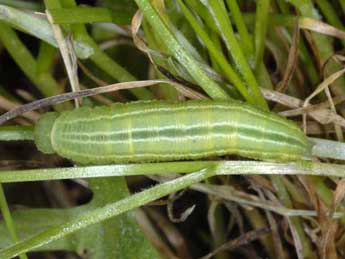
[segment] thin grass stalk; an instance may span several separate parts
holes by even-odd
[[[218,29],[224,40],[227,48],[235,63],[248,86],[251,90],[253,95],[256,100],[257,105],[264,109],[268,109],[267,103],[263,97],[253,73],[243,53],[234,33],[230,19],[228,15],[223,1],[208,0],[207,3],[214,20],[218,27]]]

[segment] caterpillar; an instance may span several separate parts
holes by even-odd
[[[142,101],[123,104],[118,103],[108,107],[103,106],[94,108],[86,107],[60,113],[52,112],[44,114],[36,125],[34,132],[34,140],[39,150],[45,153],[56,153],[61,156],[83,164],[93,164],[151,162],[200,159],[212,156],[220,156],[230,154],[234,154],[258,160],[275,161],[294,161],[311,157],[311,144],[302,131],[292,122],[273,113],[260,110],[246,104],[238,102],[203,100],[180,102],[154,101]]]

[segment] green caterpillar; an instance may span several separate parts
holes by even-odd
[[[284,118],[272,113],[259,110],[245,104],[237,102],[202,100],[175,102],[157,101],[135,102],[124,104],[115,104],[110,107],[82,108],[61,113],[46,113],[37,123],[34,134],[37,148],[45,153],[56,153],[61,156],[83,164],[96,164],[142,162],[166,161],[199,159],[211,156],[219,156],[229,154],[236,154],[241,156],[260,160],[281,161],[293,161],[311,157],[311,145],[304,133],[293,123]]]

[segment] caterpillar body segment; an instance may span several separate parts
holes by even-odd
[[[241,156],[260,160],[281,161],[291,161],[309,158],[311,154],[311,147],[310,143],[302,131],[292,122],[275,114],[259,110],[239,102],[199,100],[195,101],[178,102],[156,101],[135,102],[124,104],[115,104],[110,107],[82,108],[76,110],[64,112],[60,114],[52,113],[42,116],[35,129],[35,141],[40,150],[47,153],[56,153],[61,156],[83,164],[98,164],[166,161],[199,159],[211,156],[220,156],[230,154],[236,154]]]

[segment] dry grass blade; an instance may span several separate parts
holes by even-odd
[[[319,136],[324,134],[328,135],[333,134],[335,133],[334,128],[332,125],[322,125],[317,122],[313,121],[308,121],[308,123],[307,132],[308,136],[315,135]],[[301,121],[297,123],[301,128],[303,127],[302,122],[303,121]]]
[[[321,201],[319,201],[319,217],[318,221],[320,226],[321,232],[321,236],[319,239],[319,244],[318,249],[319,247],[320,257],[323,259],[336,259],[338,258],[336,248],[336,234],[338,227],[338,221],[336,221],[330,217],[329,213],[330,211],[328,207]]]
[[[15,109],[17,109],[22,106],[21,104],[10,101],[2,96],[0,96],[0,108],[1,108],[7,111]],[[37,121],[39,119],[40,115],[39,113],[31,111],[28,111],[28,112],[20,114],[22,116],[27,119],[28,119],[33,122]]]
[[[321,250],[322,248],[321,254],[321,258],[324,259],[336,259],[338,258],[336,250],[335,237],[338,226],[337,222],[336,221],[332,221],[329,225],[328,223],[328,228],[326,233],[323,238],[321,245]]]
[[[178,76],[174,75],[168,71],[168,70],[161,66],[156,66],[157,69],[166,77],[172,81],[177,83],[179,85],[183,86],[181,90],[180,91],[182,94],[183,92],[185,96],[194,96],[191,98],[196,99],[208,99],[208,97],[192,89],[193,87],[197,87],[197,85],[185,80],[182,78]]]
[[[103,105],[107,105],[108,106],[112,105],[114,102],[111,100],[101,95],[93,95],[95,96],[91,96],[91,98]],[[82,84],[80,84],[80,88],[83,90],[88,89],[87,87]]]
[[[140,87],[145,87],[162,83],[170,84],[187,97],[191,98],[195,98],[196,93],[192,90],[185,87],[175,82],[168,80],[144,80],[142,81],[135,81],[118,83],[96,88],[82,90],[78,92],[72,92],[41,99],[25,105],[23,105],[4,114],[0,116],[0,125],[9,120],[13,118],[26,112],[34,110],[40,108],[64,102],[73,99],[83,97],[91,96],[103,93],[127,89],[139,88]]]
[[[298,54],[300,37],[300,33],[298,20],[295,21],[294,31],[291,48],[290,49],[288,59],[287,67],[284,74],[282,81],[279,84],[276,90],[279,92],[284,92],[287,90],[289,83],[291,80],[293,76],[295,70],[297,66],[298,58]]]
[[[291,232],[293,239],[294,244],[298,259],[304,259],[303,252],[303,245],[299,234],[296,229],[295,224],[293,224],[292,220],[294,219],[290,218],[287,218],[288,224],[289,224],[289,228]]]
[[[305,38],[309,44],[310,49],[313,54],[316,64],[318,71],[321,72],[323,64],[323,63],[320,51],[316,42],[311,32],[306,30],[304,30],[303,33],[305,37]]]
[[[295,97],[290,96],[279,92],[267,89],[261,88],[262,93],[267,100],[273,101],[281,104],[287,107],[295,108],[300,109],[307,109],[308,105],[303,108],[303,101]],[[321,124],[325,124],[334,123],[340,126],[345,127],[345,119],[339,115],[328,109],[318,109],[307,114]],[[279,112],[279,114],[286,117],[285,113],[289,114],[289,111]],[[292,114],[295,112],[291,112]]]
[[[131,29],[133,41],[135,46],[142,52],[147,54],[152,64],[155,64],[153,57],[154,56],[163,58],[167,58],[169,56],[168,55],[152,49],[148,47],[145,41],[142,37],[140,37],[138,33],[143,20],[143,16],[142,12],[138,10],[133,17],[131,25]]]
[[[175,227],[168,220],[158,213],[149,208],[144,211],[141,209],[136,209],[136,219],[145,235],[155,247],[163,256],[165,258],[170,259],[174,259],[185,258],[189,259],[188,250],[185,246],[185,241],[181,235]],[[172,245],[178,249],[175,250],[179,252],[183,251],[181,254],[185,257],[177,257],[174,253],[172,248],[162,239],[161,233],[162,231]]]
[[[331,104],[330,103],[329,101],[325,101],[314,105],[309,105],[305,107],[302,107],[294,109],[281,112],[280,111],[280,115],[287,117],[302,115],[304,113],[312,113],[312,112],[320,110],[329,108]],[[345,97],[341,96],[337,96],[332,99],[332,103],[335,105],[339,104],[345,101]]]
[[[333,113],[337,114],[337,112],[330,92],[329,87],[326,87],[325,90],[326,95],[328,100],[330,104],[330,108]],[[342,130],[339,125],[338,125],[334,123],[334,126],[336,134],[338,140],[342,142],[344,141],[344,138]]]
[[[317,212],[315,210],[311,210],[291,209],[272,202],[266,200],[262,200],[256,196],[237,190],[230,186],[226,185],[218,186],[220,185],[200,184],[194,184],[189,188],[211,195],[213,195],[218,198],[224,199],[228,201],[233,201],[239,204],[244,207],[256,207],[260,208],[264,210],[271,211],[277,214],[288,217],[296,216],[313,217],[317,216]],[[345,214],[341,213],[335,213],[333,217],[339,217]]]
[[[191,89],[186,87],[192,87],[196,85],[190,83],[185,80],[181,78],[171,74],[168,70],[161,66],[157,65],[154,59],[154,56],[166,59],[170,56],[149,48],[143,38],[139,36],[138,32],[142,23],[143,18],[143,14],[139,11],[137,11],[132,20],[131,28],[134,45],[140,50],[148,55],[148,57],[152,65],[165,76],[169,79],[175,82],[182,87],[178,88],[176,84],[176,89],[186,96],[193,96],[190,98],[197,99],[206,99],[207,97]],[[183,88],[183,85],[188,86]]]
[[[278,223],[274,217],[271,212],[266,210],[265,212],[268,223],[269,223],[272,234],[272,236],[274,243],[275,254],[277,258],[285,259],[287,256],[282,243],[282,239],[280,236]],[[262,200],[266,201],[266,198],[263,192],[263,191],[258,188],[254,187],[259,196]],[[276,198],[273,193],[267,190],[265,192],[268,197],[271,197],[271,200]]]
[[[109,85],[106,82],[99,78],[94,75],[87,67],[83,65],[83,63],[78,60],[78,65],[81,69],[83,73],[93,81],[99,86],[104,86]]]
[[[344,198],[345,196],[345,179],[341,179],[338,183],[336,189],[334,193],[331,210],[330,215],[331,213],[331,216],[335,213],[336,209],[340,204]]]
[[[104,86],[108,85],[108,83],[99,78],[92,73],[83,63],[78,60],[78,64],[81,69],[82,72],[99,86]],[[116,100],[122,102],[126,102],[127,100],[121,93],[117,91],[112,94],[115,99]],[[81,84],[80,86],[82,89],[87,89],[87,87],[85,87],[83,88]],[[97,96],[100,97],[102,96]],[[98,97],[97,99],[99,99]]]
[[[312,99],[317,95],[323,91],[323,90],[331,84],[337,79],[345,73],[345,68],[333,74],[327,78],[320,84],[318,86],[316,90],[310,95],[306,98],[303,107],[304,105],[304,107],[308,105],[311,99]]]
[[[101,50],[105,50],[118,46],[123,45],[134,46],[133,41],[129,39],[125,38],[118,38],[120,39],[115,39],[107,40],[101,43],[100,44],[99,46]]]
[[[322,82],[311,95],[306,98],[304,103],[303,106],[304,107],[308,106],[312,98],[313,98],[320,93],[326,89],[331,84],[337,79],[345,73],[345,68],[331,75]],[[303,114],[303,126],[305,133],[306,131],[306,115],[308,114]]]
[[[174,193],[170,194],[169,197],[167,204],[167,213],[170,220],[171,221],[175,223],[179,223],[184,222],[193,211],[194,211],[195,205],[193,205],[185,210],[177,218],[174,214],[174,205],[175,201],[176,201],[182,197],[185,192],[186,191],[180,191],[182,192]]]
[[[72,92],[75,92],[80,91],[78,75],[77,74],[77,59],[73,46],[73,44],[69,37],[64,37],[62,30],[59,25],[54,24],[54,21],[49,11],[47,10],[46,9],[46,14],[49,22],[51,24],[54,35],[59,47],[60,52],[62,56],[71,86]],[[81,99],[76,98],[75,101],[75,106],[78,107],[82,103]]]
[[[332,26],[328,24],[311,18],[305,17],[299,19],[299,26],[304,29],[307,29],[312,31],[319,32],[319,33],[335,37],[341,39],[345,39],[345,32]]]
[[[33,94],[32,94],[27,91],[22,89],[18,89],[17,91],[16,89],[16,94],[25,100],[25,101],[30,102],[35,100],[36,99]]]
[[[331,110],[336,114],[337,112],[335,107],[335,103],[331,95],[329,87],[326,87],[325,90],[326,95],[328,100],[329,101]],[[334,123],[334,127],[336,135],[338,140],[343,142],[344,140],[344,138],[342,130],[339,125],[335,124]],[[341,58],[339,56],[335,55],[326,61],[323,67],[323,74],[325,74],[326,69],[326,65],[327,65],[329,61],[334,60],[337,62],[341,62]]]
[[[228,242],[224,244],[212,252],[205,256],[200,259],[209,259],[213,256],[222,251],[229,250],[233,250],[239,247],[240,246],[248,244],[264,235],[268,234],[271,230],[268,228],[264,228],[262,229],[250,231],[244,234],[239,237]]]
[[[226,237],[229,228],[226,227],[225,224],[224,220],[220,217],[223,207],[223,202],[218,200],[211,196],[210,198],[209,196],[209,205],[207,213],[207,224],[210,231],[210,235],[213,241],[212,244],[212,248],[214,248],[218,247],[226,242]],[[218,257],[222,258],[226,256],[224,253],[220,253]],[[232,222],[234,222],[234,218],[235,216],[232,217]]]

